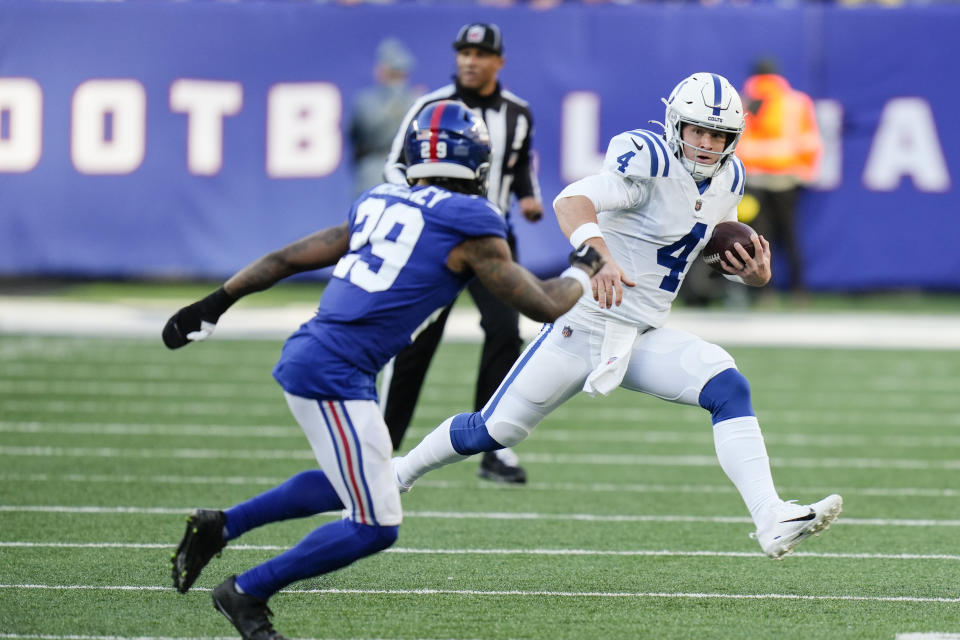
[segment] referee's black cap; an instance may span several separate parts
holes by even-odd
[[[496,24],[488,23],[470,23],[461,27],[453,44],[453,48],[458,51],[467,47],[476,47],[493,53],[499,56],[503,53],[503,42],[500,28]]]

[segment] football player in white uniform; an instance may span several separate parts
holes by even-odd
[[[606,259],[603,267],[592,279],[593,301],[586,294],[570,312],[545,327],[523,353],[489,403],[479,412],[454,416],[441,424],[407,455],[393,460],[400,491],[408,490],[425,472],[493,447],[510,447],[522,441],[545,416],[581,390],[604,396],[619,386],[682,404],[700,406],[711,413],[718,462],[742,496],[756,526],[755,536],[768,557],[780,558],[808,536],[826,529],[841,511],[842,498],[835,494],[808,506],[782,501],[775,489],[763,437],[752,406],[749,384],[726,351],[687,332],[663,327],[689,263],[699,255],[717,223],[735,219],[744,184],[744,166],[733,154],[745,123],[739,95],[726,79],[713,73],[695,73],[679,83],[666,100],[664,135],[638,129],[617,135],[610,141],[601,172],[568,185],[553,202],[559,224],[575,247],[586,241]],[[754,259],[738,244],[736,254],[727,251],[724,267],[730,279],[753,286],[764,286],[771,278],[769,243],[763,238],[753,235]]]

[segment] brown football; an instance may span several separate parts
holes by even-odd
[[[720,273],[728,273],[722,268],[721,260],[726,261],[726,251],[730,250],[735,257],[740,255],[734,248],[734,244],[738,242],[744,247],[750,256],[754,256],[755,250],[750,238],[754,233],[753,229],[747,225],[737,221],[719,222],[714,228],[711,236],[701,253],[701,257],[710,267]]]

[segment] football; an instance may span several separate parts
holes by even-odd
[[[744,247],[750,256],[754,256],[755,250],[750,238],[754,233],[753,229],[746,224],[736,221],[719,222],[714,228],[712,234],[701,254],[702,259],[714,270],[723,274],[727,273],[722,266],[721,260],[726,260],[725,253],[728,249],[735,256],[739,256],[733,245],[738,242]]]

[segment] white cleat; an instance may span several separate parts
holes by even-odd
[[[412,484],[408,485],[403,483],[400,478],[397,467],[400,457],[396,457],[392,459],[391,463],[395,481],[399,492],[401,494],[410,492],[412,488]]]
[[[778,559],[791,552],[798,544],[811,535],[817,535],[829,528],[830,524],[837,518],[842,509],[842,496],[833,494],[818,502],[808,505],[798,505],[794,501],[782,503],[773,509],[770,525],[749,535],[758,541],[764,553],[772,559]]]

